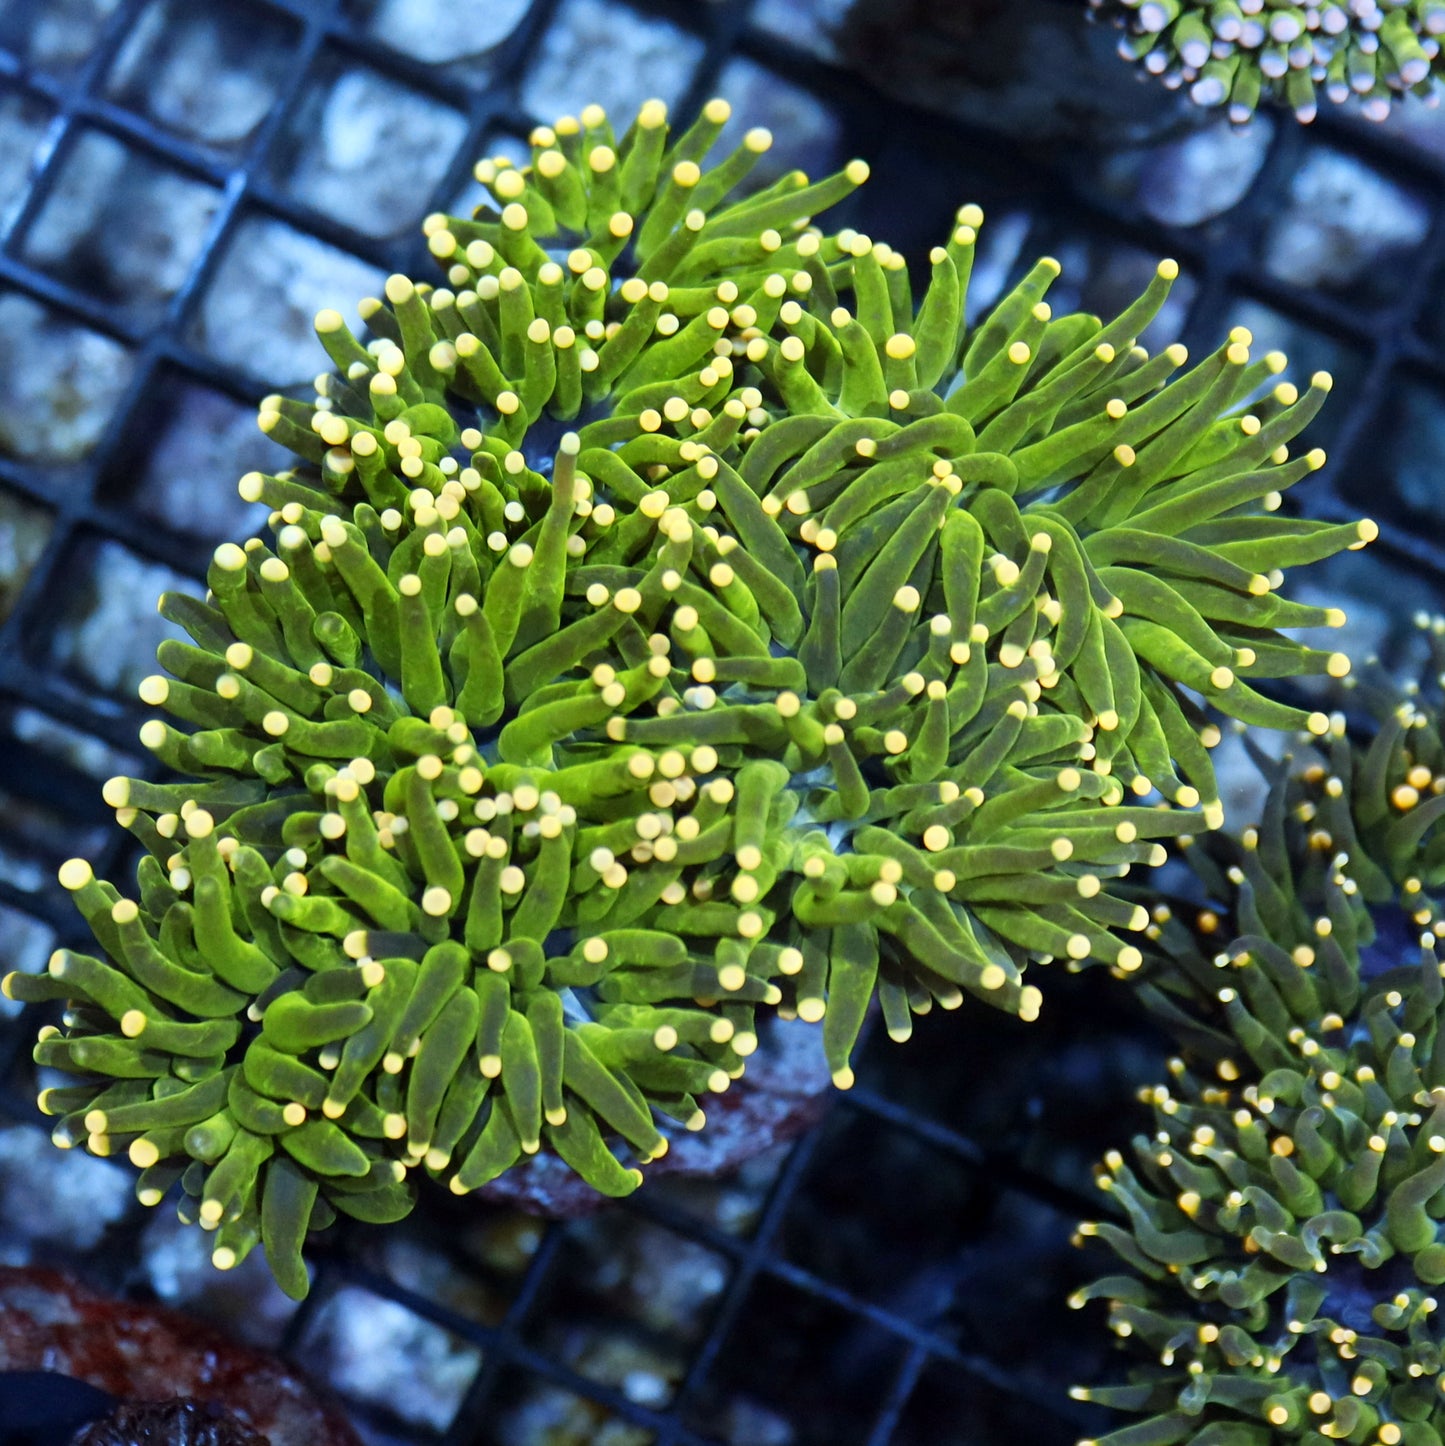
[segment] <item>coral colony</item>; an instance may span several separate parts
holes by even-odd
[[[1397,698],[1368,748],[1351,748],[1338,719],[1326,746],[1278,771],[1259,828],[1189,849],[1210,906],[1154,912],[1166,979],[1190,1028],[1191,1062],[1172,1061],[1172,1083],[1146,1091],[1156,1132],[1133,1142],[1138,1173],[1117,1153],[1108,1158],[1098,1183],[1125,1212],[1121,1223],[1083,1226],[1113,1246],[1125,1268],[1076,1296],[1107,1298],[1113,1330],[1159,1361],[1128,1386],[1076,1393],[1150,1416],[1105,1438],[1098,1446],[1348,1441],[1383,1446],[1437,1446],[1445,1432],[1445,1357],[1439,1318],[1445,1259],[1437,1222],[1445,1206],[1445,989],[1437,949],[1445,930],[1440,908],[1445,871],[1445,752],[1437,679],[1433,703]]]
[[[654,100],[618,139],[597,106],[533,132],[531,165],[479,164],[496,207],[425,222],[445,287],[395,277],[361,307],[366,343],[332,310],[315,323],[334,366],[310,401],[268,398],[259,425],[300,459],[290,472],[243,477],[241,495],[270,505],[273,538],[216,550],[205,602],[168,594],[159,606],[193,641],[164,643],[141,696],[176,720],[147,722],[141,739],[184,783],[113,778],[104,796],[148,850],[126,895],[74,859],[60,873],[105,956],[57,952],[45,977],[10,975],[13,998],[68,1001],[62,1027],[45,1028],[35,1058],[77,1079],[42,1096],[59,1143],[132,1158],[151,1204],[179,1180],[182,1216],[215,1232],[214,1262],[230,1267],[260,1242],[285,1289],[304,1294],[303,1237],[341,1212],[376,1222],[408,1211],[417,1169],[464,1195],[546,1148],[606,1195],[630,1193],[675,1126],[695,1130],[756,1049],[759,1005],[816,1022],[838,1086],[872,1000],[901,1041],[914,1014],[976,998],[1031,1019],[1041,1003],[1024,967],[1056,958],[1135,971],[1148,912],[1115,883],[1165,854],[1160,840],[1222,822],[1201,699],[1235,720],[1324,734],[1329,720],[1266,699],[1254,680],[1349,669],[1344,655],[1304,647],[1276,629],[1342,624],[1343,614],[1281,599],[1282,569],[1366,544],[1374,524],[1329,525],[1280,513],[1281,495],[1324,461],[1288,448],[1330,389],[1322,373],[1301,393],[1241,330],[1193,366],[1179,345],[1151,355],[1135,341],[1169,295],[1173,262],[1118,319],[1053,314],[1045,296],[1060,266],[1041,259],[977,326],[963,317],[981,212],[964,206],[916,298],[902,256],[856,231],[810,224],[867,179],[862,161],[812,184],[797,171],[750,195],[738,189],[772,138],[761,129],[707,167],[730,108],[715,100],[678,136]]]
[[[1314,120],[1321,94],[1337,105],[1358,98],[1361,112],[1372,121],[1386,118],[1394,101],[1410,92],[1434,100],[1433,70],[1445,30],[1445,0],[1315,0],[1298,6],[1285,0],[1088,0],[1093,10],[1123,29],[1119,52],[1173,89],[1186,85],[1193,102],[1206,107],[1226,106],[1234,123],[1248,122],[1262,99],[1287,104],[1302,122]]]

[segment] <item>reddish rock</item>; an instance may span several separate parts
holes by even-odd
[[[0,1370],[55,1372],[83,1380],[124,1400],[161,1403],[182,1396],[220,1405],[273,1446],[360,1446],[357,1436],[337,1410],[328,1407],[294,1370],[273,1356],[236,1344],[216,1331],[170,1309],[102,1296],[60,1272],[34,1268],[0,1268]]]
[[[814,1025],[774,1018],[761,1023],[761,1043],[741,1079],[721,1095],[710,1095],[699,1101],[707,1116],[706,1128],[695,1133],[672,1131],[669,1153],[645,1168],[649,1181],[667,1173],[706,1179],[730,1173],[769,1148],[796,1138],[822,1117],[833,1084],[821,1051],[821,1031]],[[482,1197],[550,1219],[573,1219],[592,1213],[607,1201],[558,1158],[544,1153],[516,1165],[480,1192]]]

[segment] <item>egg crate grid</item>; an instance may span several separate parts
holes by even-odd
[[[13,355],[44,342],[59,348],[52,418],[71,426],[59,456],[0,415],[0,526],[14,559],[0,598],[0,924],[61,943],[77,940],[76,920],[53,882],[55,861],[84,850],[105,874],[131,867],[99,797],[99,780],[138,750],[124,667],[84,656],[85,620],[109,578],[142,586],[162,568],[194,581],[232,520],[147,501],[145,479],[165,467],[164,426],[211,427],[218,488],[245,469],[235,418],[272,387],[304,379],[272,372],[217,322],[217,299],[241,284],[278,285],[235,270],[236,257],[279,246],[282,261],[425,273],[419,217],[464,196],[472,158],[519,142],[564,28],[615,22],[667,57],[665,75],[636,75],[634,103],[663,81],[680,113],[747,74],[807,103],[842,154],[865,154],[876,176],[846,219],[921,254],[961,200],[976,200],[1019,230],[1018,263],[1068,237],[1179,260],[1194,291],[1182,339],[1209,345],[1245,297],[1356,359],[1356,376],[1332,397],[1331,465],[1309,492],[1314,513],[1344,520],[1366,506],[1383,528],[1374,553],[1400,584],[1397,602],[1445,595],[1445,535],[1422,526],[1419,503],[1391,491],[1387,453],[1403,390],[1445,387],[1445,333],[1434,314],[1445,257],[1445,162],[1392,134],[1327,115],[1308,134],[1281,123],[1244,199],[1202,227],[1168,228],[1099,189],[1069,159],[1022,152],[1005,138],[882,99],[851,73],[753,21],[750,0],[698,6],[679,0],[535,0],[481,62],[431,61],[388,44],[387,7],[328,0],[227,0],[216,61],[218,105],[250,103],[250,129],[186,125],[158,105],[146,71],[201,43],[182,6],[162,0],[16,5],[0,26],[0,114],[33,140],[28,174],[11,176],[0,269],[0,326]],[[373,1403],[356,1410],[377,1440],[501,1443],[530,1391],[549,1386],[594,1405],[596,1425],[557,1439],[691,1444],[739,1436],[738,1399],[784,1423],[779,1442],[1068,1441],[1098,1423],[1065,1395],[1071,1380],[1103,1368],[1097,1341],[1054,1318],[1075,1274],[1066,1249],[1070,1221],[1091,1212],[1088,1162],[1116,1139],[1134,1087],[1154,1072],[1162,1046],[1124,1001],[1092,981],[1056,981],[1054,1025],[1037,1029],[990,1017],[933,1021],[905,1054],[872,1039],[854,1091],[831,1102],[826,1121],[777,1159],[741,1230],[722,1229],[682,1190],[662,1183],[606,1216],[613,1241],[682,1240],[709,1253],[722,1282],[653,1399],[589,1365],[548,1323],[570,1311],[583,1225],[549,1226],[484,1320],[386,1264],[372,1231],[352,1228],[316,1254],[317,1286],[286,1327],[283,1348],[313,1364],[329,1301],[360,1290],[443,1332],[477,1363],[446,1422],[418,1425]],[[1423,234],[1382,287],[1307,291],[1259,267],[1258,244],[1286,189],[1322,146],[1352,158],[1429,210]],[[397,228],[384,234],[307,149],[327,115],[319,100],[359,86],[361,117],[408,114],[421,137]],[[191,222],[191,241],[154,248],[146,286],[124,256],[66,243],[131,191]],[[0,1117],[37,1125],[27,1054],[33,1021],[0,1020]],[[141,1225],[131,1218],[70,1263],[120,1288],[137,1285]],[[74,10],[81,40],[40,55],[43,24]],[[455,1222],[437,1203],[418,1211],[414,1228],[442,1240]],[[299,303],[305,313],[359,289],[339,272],[330,293]],[[973,1097],[990,1089],[1009,1109],[981,1107]],[[608,1306],[587,1307],[605,1335]]]

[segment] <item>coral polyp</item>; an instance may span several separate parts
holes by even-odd
[[[715,101],[678,137],[652,101],[619,140],[597,107],[534,132],[530,166],[479,165],[496,205],[425,223],[446,288],[394,276],[360,308],[370,341],[324,310],[316,330],[334,365],[309,401],[268,397],[259,422],[300,459],[291,471],[242,478],[241,495],[270,506],[272,537],[216,550],[205,601],[167,595],[160,607],[192,640],[165,643],[141,697],[176,720],[146,722],[141,740],[185,782],[112,779],[104,796],[148,850],[130,897],[73,862],[61,873],[109,961],[62,952],[45,979],[11,976],[16,996],[72,1001],[36,1057],[83,1080],[47,1096],[59,1142],[131,1154],[151,1200],[179,1178],[184,1212],[216,1231],[221,1265],[262,1241],[284,1285],[304,1293],[301,1239],[337,1211],[379,1220],[404,1213],[417,1168],[465,1194],[546,1147],[606,1194],[630,1192],[676,1126],[695,1129],[756,1048],[759,1005],[815,1020],[840,1087],[871,1001],[900,1040],[914,1014],[974,997],[1032,1018],[1041,1002],[1025,966],[1055,957],[1136,970],[1147,912],[1109,885],[1164,853],[1157,839],[1219,825],[1203,702],[1251,723],[1322,730],[1327,720],[1268,699],[1252,680],[1346,669],[1344,655],[1303,647],[1276,630],[1344,621],[1278,596],[1284,569],[1367,543],[1372,524],[1327,525],[1280,515],[1281,494],[1324,462],[1288,449],[1330,389],[1322,374],[1302,393],[1239,332],[1190,369],[1181,346],[1152,355],[1135,341],[1169,296],[1173,262],[1118,319],[1054,315],[1044,298],[1060,267],[1043,259],[974,327],[963,310],[982,213],[964,206],[917,302],[901,255],[851,228],[827,234],[811,218],[864,182],[863,162],[813,184],[796,171],[751,194],[735,194],[771,138],[760,130],[706,169],[729,108]]]
[[[1300,5],[1279,0],[1090,0],[1091,8],[1123,29],[1119,53],[1172,88],[1185,87],[1197,105],[1226,108],[1234,123],[1248,122],[1262,100],[1278,100],[1305,122],[1315,119],[1321,96],[1337,105],[1358,100],[1361,113],[1371,120],[1384,120],[1397,100],[1412,93],[1434,101],[1441,34],[1445,34],[1445,4],[1438,0],[1316,0]]]
[[[1155,1131],[1134,1141],[1135,1167],[1113,1153],[1098,1180],[1124,1217],[1082,1228],[1112,1245],[1125,1269],[1078,1294],[1108,1299],[1112,1329],[1157,1359],[1128,1385],[1080,1393],[1149,1418],[1104,1437],[1100,1445],[1341,1440],[1426,1446],[1445,1434],[1445,1343],[1438,1293],[1445,1278],[1445,984],[1437,947],[1445,929],[1437,904],[1445,875],[1445,760],[1437,695],[1433,703],[1397,698],[1369,747],[1352,750],[1339,726],[1327,755],[1312,754],[1279,773],[1261,827],[1199,859],[1209,907],[1157,911],[1156,933],[1171,962],[1157,976],[1182,1005],[1190,1058],[1173,1060],[1171,1084],[1146,1091]]]

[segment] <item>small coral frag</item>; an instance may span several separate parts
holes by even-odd
[[[695,1128],[755,1047],[759,1004],[820,1021],[838,1084],[874,995],[894,1038],[907,1038],[912,1014],[973,995],[1031,1018],[1040,998],[1022,970],[1039,957],[1137,968],[1145,911],[1108,884],[1163,854],[1156,839],[1220,822],[1200,698],[1240,719],[1292,728],[1326,721],[1268,700],[1244,680],[1345,668],[1275,630],[1343,621],[1278,597],[1283,568],[1364,544],[1372,529],[1283,518],[1280,495],[1324,460],[1287,447],[1325,398],[1326,376],[1301,395],[1241,332],[1181,376],[1182,347],[1151,356],[1134,341],[1168,296],[1172,262],[1119,319],[1054,315],[1044,297],[1060,267],[1040,261],[977,327],[963,319],[980,213],[964,207],[916,306],[901,256],[851,229],[829,236],[808,221],[866,178],[861,161],[813,185],[796,172],[741,200],[733,192],[770,140],[761,130],[704,170],[728,109],[716,101],[678,138],[650,102],[619,142],[596,107],[534,133],[531,166],[480,165],[497,207],[425,225],[446,289],[395,276],[361,310],[374,339],[363,344],[331,310],[316,325],[335,366],[310,402],[268,398],[260,425],[300,459],[290,472],[242,478],[242,495],[270,505],[273,540],[217,549],[205,603],[169,595],[160,606],[193,640],[166,643],[141,696],[169,713],[141,733],[159,760],[192,781],[111,780],[105,796],[148,849],[131,899],[72,863],[62,874],[110,962],[62,952],[44,980],[11,976],[16,995],[72,1002],[36,1057],[81,1079],[46,1096],[60,1142],[131,1153],[149,1200],[180,1178],[184,1213],[217,1230],[220,1265],[262,1241],[284,1285],[304,1292],[301,1239],[337,1211],[383,1220],[407,1210],[417,1167],[467,1193],[546,1145],[605,1193],[627,1193],[668,1142],[659,1120]]]
[[[1396,99],[1412,92],[1434,102],[1440,36],[1445,33],[1445,4],[1440,0],[1313,0],[1305,5],[1283,0],[1090,0],[1091,7],[1124,29],[1119,52],[1173,88],[1186,85],[1194,102],[1205,107],[1226,106],[1234,123],[1248,122],[1262,98],[1286,103],[1302,122],[1314,120],[1321,94],[1336,105],[1358,99],[1362,113],[1371,120],[1384,120]]]
[[[1395,705],[1370,746],[1354,755],[1338,729],[1330,753],[1284,772],[1271,790],[1264,821],[1235,847],[1199,859],[1214,906],[1185,916],[1157,909],[1157,932],[1171,962],[1157,977],[1177,997],[1191,998],[1193,1061],[1175,1060],[1171,1084],[1147,1091],[1156,1133],[1135,1139],[1136,1169],[1113,1153],[1099,1180],[1124,1217],[1082,1228],[1112,1245],[1125,1267],[1075,1298],[1105,1297],[1113,1330],[1158,1359],[1128,1386],[1079,1393],[1149,1417],[1107,1436],[1100,1445],[1341,1440],[1431,1446],[1445,1435],[1445,1339],[1437,1303],[1445,1267],[1445,983],[1436,949],[1445,929],[1437,906],[1445,875],[1445,757],[1438,707],[1411,700]],[[1419,938],[1403,950],[1385,940],[1414,928]],[[1387,931],[1376,941],[1374,911]]]

